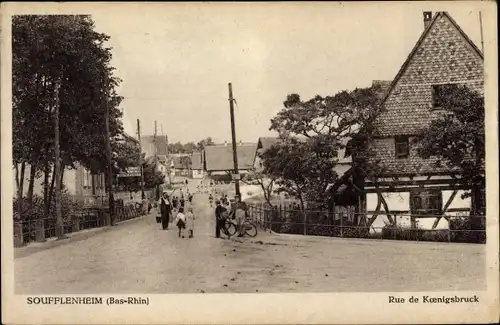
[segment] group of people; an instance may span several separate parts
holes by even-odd
[[[171,202],[167,191],[164,191],[157,205],[158,207],[158,214],[160,215],[162,227],[163,230],[167,230],[169,225],[170,220],[173,219],[174,224],[178,227],[178,237],[184,238],[184,232],[187,228],[188,233],[188,237],[191,238],[194,236],[194,222],[195,218],[192,207],[189,207],[185,213],[185,202],[183,192],[180,198],[173,196]],[[189,201],[192,202],[192,196],[193,195],[189,194]]]
[[[226,195],[224,193],[220,200],[216,201],[215,215],[216,219],[216,225],[215,234],[216,238],[221,238],[221,230],[230,239],[230,234],[226,228],[228,220],[235,220],[237,231],[238,237],[242,237],[245,233],[244,224],[248,209],[247,204],[240,199],[242,198],[237,195],[234,202],[229,202]]]

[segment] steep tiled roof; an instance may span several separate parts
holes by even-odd
[[[417,42],[406,60],[401,67],[396,76],[389,87],[382,102],[382,106],[387,99],[394,88],[396,84],[409,65],[412,59],[428,34],[432,30],[435,23],[444,16],[449,20],[452,25],[460,34],[477,55],[483,60],[484,60],[483,54],[481,52],[460,27],[454,20],[447,12],[438,12],[424,31]]]
[[[206,171],[229,171],[233,170],[233,166],[232,144],[228,143],[227,145],[212,145],[204,147],[205,153]],[[254,143],[248,144],[249,143],[237,144],[238,169],[252,169],[257,148],[257,144]]]
[[[203,169],[202,160],[202,154],[198,152],[196,152],[192,154],[191,159],[191,168],[196,170]]]
[[[438,169],[433,165],[435,158],[424,159],[419,156],[412,141],[413,136],[443,114],[442,110],[433,108],[433,85],[451,84],[464,84],[479,92],[483,92],[484,84],[484,62],[483,55],[464,33],[451,17],[445,12],[438,12],[426,28],[408,57],[396,76],[382,102],[383,109],[374,122],[377,138],[373,143],[373,148],[380,166],[385,168],[384,174],[399,175],[441,173],[452,172],[444,168]],[[395,137],[399,135],[405,135],[410,137],[410,149],[408,158],[395,159]]]

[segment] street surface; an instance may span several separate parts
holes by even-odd
[[[485,245],[384,241],[269,234],[261,230],[256,238],[215,239],[215,217],[208,203],[208,194],[196,194],[193,202],[196,219],[194,239],[178,238],[176,230],[171,223],[168,231],[161,230],[161,225],[156,223],[154,214],[119,225],[115,228],[81,241],[72,242],[15,259],[15,286],[17,294],[144,293],[204,293],[303,292],[350,292],[475,290],[485,289]],[[189,184],[193,193],[196,185]]]

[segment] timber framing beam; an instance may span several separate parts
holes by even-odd
[[[370,182],[366,182],[366,187],[376,186],[377,185],[381,187],[395,187],[404,186],[437,185],[455,185],[459,184],[459,180],[451,179],[427,179],[423,180],[400,180],[390,181]]]
[[[384,193],[393,192],[408,192],[414,190],[462,190],[466,189],[465,187],[457,185],[453,186],[454,185],[446,185],[442,186],[427,186],[423,187],[417,186],[399,187],[380,187],[379,189],[373,188],[365,188],[365,193],[376,193],[379,191]]]

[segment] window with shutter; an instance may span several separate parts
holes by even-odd
[[[413,215],[441,215],[443,201],[442,196],[442,192],[438,190],[433,190],[431,191],[414,191],[410,192],[410,213]]]
[[[409,137],[407,136],[396,136],[395,139],[395,155],[397,159],[401,159],[408,158],[409,154]]]

